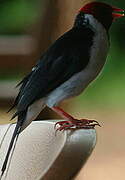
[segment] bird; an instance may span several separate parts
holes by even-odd
[[[94,1],[86,4],[79,10],[74,22],[72,28],[57,39],[42,55],[39,60],[33,68],[31,72],[17,85],[20,86],[19,92],[10,110],[15,107],[17,108],[17,112],[13,115],[12,119],[18,117],[15,129],[13,133],[9,147],[2,166],[1,173],[1,178],[6,170],[9,158],[13,148],[14,148],[20,133],[31,123],[46,106],[50,108],[65,119],[64,121],[60,121],[55,124],[58,126],[57,130],[63,130],[75,128],[90,128],[90,129],[95,127],[95,125],[99,125],[98,121],[93,120],[83,119],[78,120],[70,115],[58,106],[64,100],[77,96],[83,92],[88,86],[101,72],[106,61],[107,56],[110,45],[109,30],[114,20],[124,16],[124,10],[121,9],[102,2]]]

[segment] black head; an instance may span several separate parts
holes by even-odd
[[[94,16],[98,21],[102,23],[104,27],[108,30],[110,27],[114,19],[121,17],[125,16],[124,15],[124,10],[114,7],[105,3],[99,2],[94,1],[96,2],[91,2],[87,4],[80,9],[80,13],[82,12],[86,14],[90,14]],[[121,11],[121,15],[120,13]]]

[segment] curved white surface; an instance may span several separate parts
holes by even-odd
[[[42,121],[33,121],[29,127],[20,134],[15,151],[14,152],[12,159],[6,178],[5,179],[5,175],[2,180],[6,179],[7,180],[38,180],[42,179],[49,180],[56,180],[59,176],[61,171],[61,178],[64,180],[68,177],[74,176],[85,162],[89,156],[95,145],[96,141],[96,135],[95,130],[85,130],[81,129],[73,131],[67,130],[69,131],[64,131],[58,132],[55,136],[54,122]],[[1,125],[0,128],[0,157],[0,169],[4,159],[15,125],[15,124],[11,125]],[[68,165],[68,173],[67,175],[66,170]],[[72,162],[72,168],[69,167]]]

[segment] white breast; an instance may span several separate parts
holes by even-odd
[[[107,54],[109,47],[109,43],[107,33],[105,29],[102,25],[102,24],[97,21],[92,15],[86,15],[86,17],[89,21],[90,24],[95,32],[95,36],[93,40],[93,45],[91,49],[91,57],[87,66],[84,70],[76,74],[71,78],[60,86],[50,93],[48,97],[47,96],[46,104],[50,107],[56,106],[57,104],[65,99],[75,96],[81,93],[88,85],[91,81],[95,79],[100,72],[104,65],[106,60]]]

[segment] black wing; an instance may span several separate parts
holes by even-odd
[[[69,31],[59,38],[48,50],[42,57],[31,73],[27,77],[26,76],[22,82],[22,87],[21,85],[20,91],[16,100],[16,104],[18,109],[18,113],[24,110],[31,104],[38,99],[43,97],[45,96],[54,89],[59,86],[67,80],[73,75],[78,72],[79,72],[85,68],[89,61],[90,51],[90,47],[92,46],[94,33],[89,27],[74,27]]]

